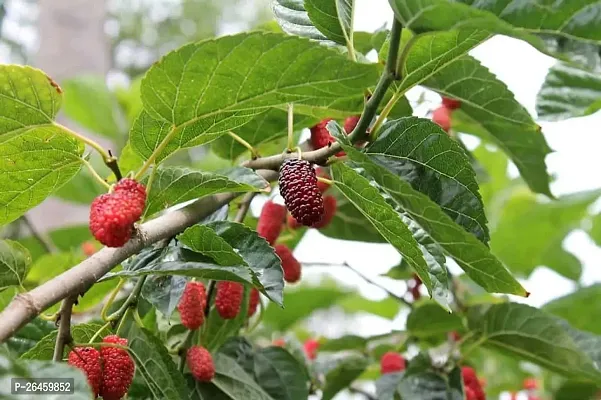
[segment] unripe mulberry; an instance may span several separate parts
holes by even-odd
[[[271,200],[266,202],[262,209],[257,226],[257,233],[271,244],[275,242],[280,235],[286,215],[286,208],[282,205],[275,203]]]
[[[381,373],[384,374],[392,373],[396,372],[400,372],[404,370],[406,365],[405,360],[400,354],[393,352],[387,352],[382,356],[380,361]]]
[[[184,291],[177,307],[180,314],[182,324],[188,329],[193,330],[197,329],[204,323],[204,311],[206,306],[207,296],[204,284],[200,282],[191,281],[186,284]]]
[[[450,110],[454,110],[461,107],[461,101],[459,100],[446,97],[442,96],[442,105],[448,109]]]
[[[292,252],[287,246],[282,244],[275,245],[275,251],[281,261],[282,268],[284,273],[284,280],[289,283],[294,283],[300,280],[301,276],[301,265],[298,261],[294,256]]]
[[[324,206],[322,196],[317,186],[317,180],[315,171],[311,164],[306,160],[294,159],[286,159],[280,168],[279,182],[280,192],[285,201],[286,206],[294,218],[303,225],[310,226],[320,221],[324,213]]]
[[[272,343],[273,346],[280,347],[285,347],[286,343],[284,339],[282,338],[278,338],[280,339],[275,339]]]
[[[100,393],[104,400],[118,400],[124,397],[128,390],[133,380],[135,369],[135,365],[132,359],[126,350],[114,347],[103,346],[100,351],[104,364],[103,375]],[[109,335],[102,340],[105,343],[117,344],[123,346],[127,346],[128,340],[115,335]]]
[[[215,370],[212,355],[206,348],[199,346],[193,346],[188,349],[186,356],[186,362],[193,376],[197,381],[206,382],[211,381],[215,374]]]
[[[84,254],[89,257],[96,253],[96,246],[90,241],[86,241],[82,243],[81,247]]]
[[[248,314],[249,318],[255,314],[259,304],[260,300],[260,295],[259,291],[255,288],[253,288],[250,293],[249,301]]]
[[[91,347],[79,347],[69,353],[68,358],[68,364],[72,365],[82,370],[85,374],[95,396],[98,396],[102,380],[102,359],[99,351]]]
[[[114,188],[112,193],[104,194],[95,198],[91,205],[89,225],[90,230],[95,238],[103,244],[109,247],[121,247],[131,238],[135,222],[139,220],[145,208],[146,194],[144,186],[131,179],[122,179]]]
[[[304,351],[306,355],[309,360],[314,360],[317,356],[317,352],[320,345],[318,341],[313,339],[307,339],[309,340],[305,341],[303,345]]]
[[[440,107],[433,111],[432,117],[432,121],[437,124],[446,132],[450,131],[451,125],[451,110],[441,105]]]
[[[335,215],[337,208],[337,199],[333,196],[324,196],[324,214],[321,220],[317,223],[312,226],[319,229],[323,228],[330,224]]]
[[[316,150],[320,148],[328,146],[332,143],[336,142],[335,138],[330,134],[326,127],[327,123],[333,119],[329,118],[321,121],[310,129],[311,135],[310,140],[312,147]],[[335,155],[340,156],[346,155],[342,150]]]
[[[538,389],[538,383],[536,379],[534,378],[526,378],[523,382],[523,388],[526,390],[534,390]]]
[[[351,116],[346,118],[344,122],[344,129],[346,133],[346,134],[350,134],[355,128],[357,124],[360,119],[360,115],[354,115],[356,116]]]
[[[222,319],[232,319],[236,317],[240,311],[241,305],[243,298],[244,286],[240,283],[228,281],[221,281],[216,284],[215,307]]]

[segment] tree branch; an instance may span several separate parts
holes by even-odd
[[[235,217],[234,221],[237,222],[242,223],[248,212],[250,208],[250,205],[256,194],[255,192],[248,192],[244,197],[240,205],[240,207]]]
[[[71,323],[72,309],[77,299],[77,294],[64,298],[59,313],[59,318],[57,321],[59,327],[56,339],[53,357],[53,361],[59,362],[62,361],[65,345],[69,344],[73,341],[71,334]]]
[[[403,297],[396,294],[386,288],[380,284],[376,282],[359,271],[346,262],[345,261],[342,265],[348,268],[354,272],[364,280],[368,283],[373,285],[383,290],[391,297],[400,302],[401,302],[410,307],[413,307],[413,305]]]
[[[99,279],[117,265],[129,257],[140,252],[143,248],[159,241],[176,235],[209,215],[238,196],[240,193],[224,193],[200,199],[180,209],[163,215],[138,226],[137,234],[121,248],[104,248],[72,268],[28,292],[18,294],[6,308],[0,314],[0,343],[4,342],[18,330],[46,309],[69,296],[84,292]],[[277,179],[277,174],[272,171],[256,171],[262,176],[270,181]]]

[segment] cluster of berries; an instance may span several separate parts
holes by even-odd
[[[474,369],[465,365],[462,369],[462,375],[464,383],[465,395],[466,400],[487,400],[483,389],[482,384],[478,378]]]
[[[536,393],[539,387],[538,382],[535,378],[526,378],[523,383],[523,388],[527,395],[526,400],[540,400],[540,397],[537,396]],[[515,393],[511,393],[511,400],[518,400],[518,393],[513,392]]]
[[[95,198],[91,205],[89,224],[90,231],[99,242],[109,247],[122,247],[131,237],[134,230],[134,223],[138,221],[142,215],[145,207],[146,197],[146,190],[143,185],[132,179],[125,178],[119,181],[114,187],[111,193],[104,194]],[[87,251],[92,251],[88,247]]]
[[[133,380],[135,369],[135,365],[131,357],[126,350],[117,347],[103,346],[98,350],[92,347],[79,347],[71,351],[68,356],[68,363],[80,369],[84,372],[96,398],[99,394],[105,400],[118,400],[123,398],[126,394]],[[121,338],[116,335],[110,335],[103,338],[103,343],[123,346],[127,346],[128,342],[126,338]]]
[[[381,374],[386,374],[405,371],[406,366],[406,362],[402,355],[398,353],[394,352],[387,352],[380,358],[380,364]]]
[[[442,104],[438,108],[433,111],[432,117],[432,121],[441,126],[444,131],[448,133],[451,127],[451,122],[452,112],[457,109],[461,106],[461,101],[444,97],[442,99]]]

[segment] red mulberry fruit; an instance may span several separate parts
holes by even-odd
[[[135,365],[132,359],[126,350],[113,347],[103,346],[100,351],[104,363],[102,385],[101,383],[100,394],[104,400],[119,400],[125,396],[133,380],[135,369]],[[127,346],[128,340],[115,335],[109,335],[104,338],[102,342]]]
[[[387,352],[382,356],[380,361],[381,371],[382,374],[394,373],[395,372],[400,372],[404,370],[406,365],[405,360],[400,354],[393,352]]]
[[[234,319],[240,311],[241,305],[243,298],[244,286],[240,283],[228,281],[221,281],[216,284],[215,306],[222,319]]]
[[[460,108],[461,104],[459,100],[446,97],[442,96],[442,105],[448,109],[450,110],[454,110]]]
[[[300,280],[301,276],[301,265],[298,261],[294,256],[292,252],[287,246],[281,244],[275,245],[275,251],[281,261],[282,268],[284,273],[284,280],[289,283],[294,283]]]
[[[186,362],[193,376],[197,381],[206,382],[211,381],[215,374],[215,370],[212,355],[206,348],[199,346],[193,346],[188,349],[186,356]]]
[[[433,111],[432,117],[432,121],[437,124],[446,132],[450,131],[451,125],[451,110],[441,105],[440,107]]]
[[[324,206],[322,196],[317,186],[317,180],[315,171],[311,164],[306,160],[292,159],[286,159],[280,168],[279,182],[280,192],[285,201],[286,206],[294,218],[303,225],[310,226],[320,221],[324,213]]]
[[[186,284],[184,291],[178,305],[178,311],[179,311],[182,323],[187,329],[194,330],[199,328],[204,323],[204,312],[206,305],[207,297],[205,287],[203,283],[193,281]]]
[[[77,348],[69,353],[68,358],[68,364],[72,365],[82,370],[85,374],[95,396],[99,394],[102,378],[102,359],[99,351],[91,347],[86,347],[82,348]]]
[[[286,208],[283,206],[272,201],[267,201],[263,207],[257,225],[257,233],[271,244],[275,242],[280,235],[286,215]]]
[[[335,215],[337,208],[337,199],[333,196],[324,196],[324,214],[321,220],[317,223],[312,226],[319,229],[325,227],[330,224]]]

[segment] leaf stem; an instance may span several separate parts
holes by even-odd
[[[173,126],[169,132],[144,163],[140,170],[136,174],[134,179],[139,180],[152,164],[154,164],[157,157],[166,147],[173,138],[177,131],[177,127]]]
[[[391,297],[395,299],[400,302],[401,302],[410,307],[413,307],[413,305],[403,297],[396,294],[386,288],[380,284],[376,282],[359,271],[346,262],[345,261],[342,265],[348,268],[354,272],[368,283],[373,285],[383,290]]]
[[[153,182],[156,174],[157,168],[157,167],[155,164],[150,174],[148,181],[146,185],[146,192],[149,196],[150,195]]]
[[[140,278],[131,292],[128,297],[119,309],[112,314],[107,317],[107,321],[114,321],[118,319],[123,319],[128,309],[132,308],[137,304],[138,297],[145,282],[148,275],[145,275]]]
[[[71,333],[71,323],[72,309],[74,304],[77,300],[77,295],[67,297],[63,301],[59,313],[59,318],[57,321],[59,325],[53,356],[53,361],[58,362],[62,361],[65,345],[72,343],[73,339]]]
[[[287,149],[288,151],[292,151],[294,144],[293,145],[294,127],[294,108],[293,103],[288,103],[287,114]]]
[[[93,343],[96,338],[98,338],[99,335],[111,325],[111,321],[107,322],[90,338],[89,343]]]
[[[335,182],[333,180],[322,177],[317,177],[317,180],[320,182],[330,185],[331,185]]]
[[[238,135],[231,131],[228,131],[228,135],[237,142],[249,150],[253,158],[256,158],[261,157],[260,156],[257,150],[248,142],[244,139]]]
[[[109,309],[113,303],[117,295],[122,288],[126,281],[125,279],[121,278],[120,278],[118,283],[113,290],[110,295],[103,307],[101,311],[101,317],[103,321],[105,321],[109,322],[107,314]]]
[[[87,167],[94,178],[104,187],[108,190],[109,188],[110,190],[110,185],[97,173],[93,167],[89,162],[82,158],[81,159],[82,163]]]

